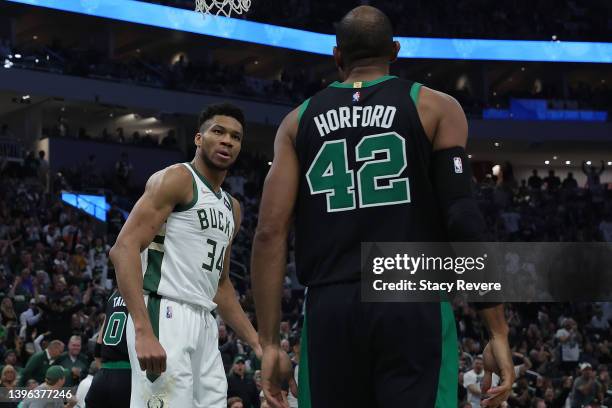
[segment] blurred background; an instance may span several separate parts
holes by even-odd
[[[455,96],[463,106],[471,126],[468,152],[472,161],[475,189],[493,241],[612,241],[612,2],[593,0],[586,5],[574,0],[492,1],[478,0],[381,1],[255,0],[247,14],[221,24],[192,12],[195,3],[188,0],[138,2],[125,0],[122,7],[103,8],[98,0],[72,2],[65,12],[66,2],[40,1],[44,7],[3,0],[0,5],[0,344],[1,386],[30,385],[43,380],[27,372],[21,375],[31,356],[45,349],[52,339],[72,345],[60,360],[71,373],[72,387],[86,376],[106,299],[117,283],[107,253],[149,175],[163,167],[193,158],[197,113],[210,102],[229,101],[244,109],[249,126],[240,157],[224,185],[242,204],[243,223],[232,253],[231,276],[243,307],[254,317],[249,278],[250,248],[255,227],[262,184],[272,157],[272,141],[282,117],[300,103],[338,78],[331,56],[277,46],[287,27],[303,30],[294,35],[307,37],[311,32],[334,34],[334,22],[360,3],[379,7],[390,16],[398,36],[413,38],[401,42],[405,49],[446,37],[465,58],[457,59],[441,50],[435,58],[399,58],[390,72]],[[519,373],[508,407],[612,407],[611,303],[508,304],[511,340]],[[229,380],[229,407],[260,407],[259,361],[220,321],[220,345]],[[460,344],[459,399],[469,406],[468,379],[478,374],[483,341],[481,323],[470,305],[454,305]],[[298,366],[303,289],[296,280],[290,252],[283,302],[282,344]],[[491,54],[509,52],[516,57],[503,61],[476,55],[478,45],[468,39],[536,41],[542,57],[520,59],[525,42],[489,43]],[[587,62],[566,62],[555,46],[570,42],[585,46]],[[266,38],[246,42],[238,30],[249,21],[265,23]],[[213,35],[183,30],[182,20]],[[136,23],[124,16],[127,9],[138,17]],[[529,262],[517,263],[518,268],[530,268]]]

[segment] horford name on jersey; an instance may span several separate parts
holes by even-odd
[[[341,107],[329,110],[325,113],[320,114],[314,117],[314,122],[318,130],[321,138],[339,129],[362,127],[376,127],[388,129],[392,127],[397,108],[393,106],[374,105],[376,106],[361,106]]]

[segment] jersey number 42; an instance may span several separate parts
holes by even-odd
[[[355,148],[355,157],[357,162],[364,162],[357,172],[357,181],[358,189],[356,193],[354,171],[348,167],[347,144],[345,139],[325,142],[320,149],[307,172],[306,177],[311,194],[326,194],[327,212],[336,212],[356,209],[356,194],[359,199],[360,208],[410,203],[410,194],[409,181],[407,177],[399,177],[407,165],[405,146],[405,139],[395,132],[364,136]],[[375,159],[376,153],[382,153],[386,156],[381,159]],[[387,180],[387,185],[378,184],[383,180]]]

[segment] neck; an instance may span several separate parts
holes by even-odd
[[[204,161],[200,159],[196,156],[191,163],[197,170],[201,174],[210,182],[215,192],[218,192],[222,184],[227,173],[227,170],[220,170],[212,169],[204,163]]]
[[[375,80],[381,77],[389,74],[389,66],[387,65],[383,66],[379,65],[365,65],[363,66],[356,66],[349,70],[344,81],[349,83],[353,82],[364,81],[370,81]]]

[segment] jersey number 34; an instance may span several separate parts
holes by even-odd
[[[410,203],[410,194],[409,181],[407,177],[399,177],[406,167],[405,139],[395,132],[364,136],[355,148],[355,157],[357,162],[364,162],[357,172],[358,195],[360,208]],[[327,202],[327,212],[336,212],[356,209],[354,170],[349,169],[346,139],[324,142],[306,174],[306,178],[310,189],[311,194],[325,194]],[[386,157],[379,159],[375,159],[376,153],[383,153]],[[383,180],[387,181],[386,186],[378,183]]]

